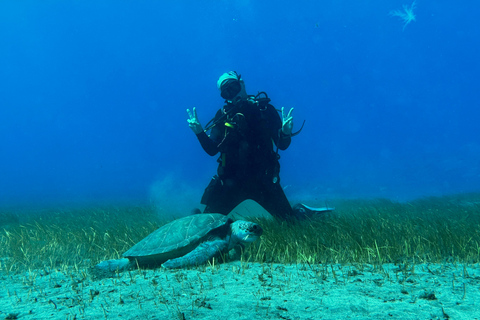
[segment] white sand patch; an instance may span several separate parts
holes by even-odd
[[[291,265],[247,263],[235,262],[226,264],[182,270],[138,270],[122,273],[116,277],[97,280],[91,278],[87,269],[46,271],[32,271],[26,274],[9,275],[4,273],[0,274],[0,318],[15,316],[22,319],[218,319],[227,316],[231,319],[436,319],[480,319],[480,266],[457,264],[421,264],[413,266],[386,264],[380,266],[364,265]]]

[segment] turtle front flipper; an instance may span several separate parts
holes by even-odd
[[[213,241],[208,241],[200,244],[193,250],[187,254],[181,257],[169,260],[162,264],[163,267],[168,268],[180,268],[188,266],[196,265],[200,265],[207,262],[207,261],[228,248],[228,242],[225,240],[215,240]]]

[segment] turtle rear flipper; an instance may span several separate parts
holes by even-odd
[[[100,270],[113,272],[118,270],[119,271],[123,271],[129,269],[134,265],[131,260],[130,260],[126,258],[121,258],[123,259],[113,259],[104,261],[99,263],[94,267]]]
[[[90,272],[93,277],[97,279],[101,279],[103,278],[110,277],[115,274],[116,271],[123,271],[131,269],[135,266],[135,261],[125,258],[120,259],[114,259],[108,260],[101,262],[94,266],[90,268]]]
[[[163,267],[168,268],[181,268],[186,266],[199,265],[207,262],[207,261],[228,248],[228,241],[219,239],[218,240],[208,241],[200,244],[193,250],[187,254],[181,257],[169,260],[162,264]]]

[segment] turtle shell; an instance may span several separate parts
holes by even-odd
[[[178,258],[190,252],[201,243],[213,237],[225,237],[230,230],[230,224],[234,221],[224,215],[220,214],[197,214],[175,220],[163,226],[152,233],[131,248],[122,255],[126,258],[136,259],[139,263],[153,265],[159,265],[170,259]]]

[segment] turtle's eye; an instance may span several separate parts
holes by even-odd
[[[254,233],[258,233],[261,229],[260,226],[255,224],[256,225],[249,226],[251,227],[247,230]]]

